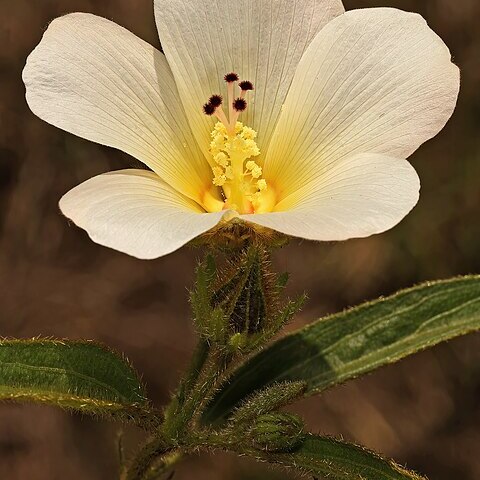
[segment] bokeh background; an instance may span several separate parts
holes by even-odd
[[[158,47],[151,0],[0,0],[0,336],[30,337],[36,335],[100,340],[126,353],[143,375],[151,397],[159,404],[164,403],[175,386],[195,343],[187,300],[187,288],[192,282],[192,270],[200,252],[186,248],[165,258],[144,262],[96,245],[61,216],[57,204],[61,195],[78,183],[98,173],[137,165],[133,159],[119,152],[84,141],[37,120],[25,103],[21,73],[27,54],[34,48],[51,18],[73,11],[87,11],[112,19]],[[480,187],[480,64],[479,0],[347,0],[346,8],[390,6],[421,13],[450,47],[463,76],[459,105],[451,121],[440,135],[422,147],[411,159],[422,180],[422,196],[414,212],[392,231],[368,239],[326,244],[293,241],[274,256],[278,268],[292,272],[291,294],[309,290],[310,301],[293,326],[305,324],[320,316],[428,279],[480,272]],[[306,416],[310,429],[360,442],[430,476],[432,480],[479,480],[480,468],[480,336],[474,335],[440,346],[295,406]],[[12,480],[96,480],[115,479],[117,466],[115,436],[119,427],[48,408],[2,404],[0,408],[0,477]],[[177,479],[275,479],[295,477],[231,455],[188,459],[176,472]],[[142,438],[139,430],[126,430],[127,444],[132,446]]]

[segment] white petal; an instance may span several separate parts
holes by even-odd
[[[125,29],[106,19],[89,14],[74,13],[54,20],[49,26],[40,43],[29,57],[23,73],[28,104],[34,113],[44,120],[67,131],[96,142],[123,150],[147,165],[166,181],[186,195],[197,200],[204,187],[210,186],[211,176],[208,166],[193,137],[180,102],[177,89],[170,69],[163,54]]]
[[[451,55],[443,42],[427,25],[422,16],[388,8],[349,11],[329,23],[316,37],[300,62],[264,165],[264,175],[268,181],[274,179],[280,199],[307,184],[332,163],[356,153],[367,152],[380,153],[400,158],[407,158],[423,143],[435,135],[442,129],[454,110],[459,90],[459,70],[451,61]]]
[[[256,90],[248,95],[249,107],[240,119],[258,132],[258,142],[262,151],[266,150],[296,68],[304,51],[314,37],[327,22],[344,11],[341,0],[155,0],[155,15],[162,45],[176,80],[192,128],[202,149],[208,155],[209,134],[214,121],[202,114],[202,106],[213,93],[225,94],[226,87],[222,77],[227,73],[234,71],[243,79],[253,81]]]
[[[335,163],[332,168],[316,179],[310,193],[304,197],[290,197],[277,207],[285,211],[276,211],[272,213],[242,216],[245,220],[262,225],[286,234],[313,240],[330,241],[365,237],[388,230],[401,221],[418,202],[420,184],[417,174],[408,161],[376,154],[359,154]]]
[[[155,173],[141,170],[121,170],[94,177],[74,188],[62,197],[60,204],[61,211],[78,226],[86,230],[93,241],[100,244],[142,259],[152,259],[173,252],[197,236],[215,226],[222,217],[224,212],[206,213],[194,202],[180,194],[164,182]]]

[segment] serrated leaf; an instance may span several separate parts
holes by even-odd
[[[138,419],[138,424],[146,421],[149,414],[149,404],[142,386],[136,373],[126,360],[111,350],[92,342],[60,341],[37,339],[27,340],[0,340],[0,400],[7,400],[46,403],[90,414],[107,415],[128,419]]]
[[[426,480],[426,477],[421,476],[398,465],[394,461],[385,459],[367,449],[331,438],[318,436],[309,434],[300,446],[292,452],[283,454],[270,454],[266,460],[295,468],[327,480]]]
[[[204,415],[204,422],[209,423],[218,422],[225,418],[240,401],[255,391],[275,382],[284,381],[305,381],[307,385],[306,394],[319,392],[444,341],[480,329],[480,276],[469,276],[445,281],[431,282],[408,289],[386,298],[379,299],[322,319],[275,342],[255,356],[235,373],[228,384],[217,395]]]

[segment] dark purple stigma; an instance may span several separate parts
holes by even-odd
[[[206,115],[210,116],[214,114],[216,109],[216,107],[210,103],[206,103],[203,107],[203,111]]]
[[[212,95],[210,98],[208,103],[214,107],[216,108],[223,104],[223,98],[219,95]]]
[[[245,99],[241,98],[236,98],[233,103],[233,107],[237,112],[241,112],[245,111],[247,107],[247,103]]]
[[[236,73],[232,72],[225,75],[224,80],[228,83],[230,83],[235,82],[239,80],[239,76]]]
[[[239,87],[244,91],[249,91],[254,90],[254,87],[252,82],[248,81],[243,81],[239,83]]]

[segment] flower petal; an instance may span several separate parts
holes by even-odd
[[[203,188],[211,185],[211,172],[193,137],[183,110],[172,74],[163,54],[125,29],[106,19],[89,14],[75,13],[54,20],[49,26],[40,43],[29,57],[23,73],[27,102],[34,113],[49,123],[86,139],[123,150],[143,162],[167,182],[189,197],[198,200]]]
[[[93,241],[100,244],[142,259],[152,259],[173,252],[200,234],[214,227],[220,220],[224,212],[206,213],[193,201],[181,195],[152,172],[132,169],[112,172],[94,177],[74,188],[62,197],[60,204],[61,211],[78,226],[86,230]]]
[[[420,184],[417,174],[408,161],[377,154],[359,154],[352,157],[338,161],[327,171],[316,179],[310,186],[309,192],[302,197],[293,195],[277,206],[277,212],[263,214],[243,215],[243,219],[278,231],[290,235],[313,240],[330,241],[365,237],[388,230],[401,221],[418,202]]]
[[[174,74],[191,126],[203,151],[208,155],[209,134],[214,122],[202,113],[202,106],[213,93],[222,94],[227,91],[222,77],[227,73],[234,71],[244,79],[254,82],[255,91],[248,94],[249,106],[241,120],[257,131],[260,148],[266,151],[268,145],[296,68],[303,53],[313,38],[328,21],[345,11],[340,0],[155,0],[155,13],[162,46]]]
[[[400,158],[407,158],[423,143],[435,135],[442,129],[454,110],[459,90],[459,70],[451,61],[450,52],[443,42],[428,26],[421,16],[389,8],[371,8],[351,11],[333,20],[316,36],[300,63],[287,98],[264,165],[264,178],[275,183],[280,200],[313,180],[331,164],[355,153],[367,152],[380,153]]]

